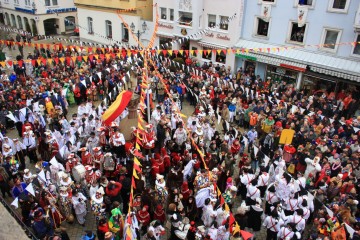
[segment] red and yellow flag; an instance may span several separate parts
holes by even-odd
[[[130,101],[132,96],[132,92],[130,91],[124,91],[120,93],[116,99],[112,104],[104,113],[102,116],[103,121],[105,125],[109,125],[123,112]]]

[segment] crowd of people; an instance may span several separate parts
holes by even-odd
[[[210,63],[202,65],[188,58],[184,67],[177,65],[167,56],[154,56],[148,63],[149,83],[154,104],[149,122],[141,128],[132,127],[132,140],[127,142],[119,126],[121,116],[109,126],[102,125],[101,115],[125,86],[139,94],[143,85],[143,58],[139,56],[116,55],[121,49],[98,49],[99,54],[109,53],[109,58],[90,58],[51,65],[46,62],[27,63],[22,66],[15,65],[12,74],[2,71],[1,82],[2,166],[0,170],[0,188],[3,196],[18,199],[23,221],[39,239],[69,239],[61,224],[65,222],[86,226],[86,215],[93,214],[98,228],[86,233],[85,239],[123,239],[130,231],[134,239],[163,239],[167,234],[169,239],[197,239],[218,240],[248,238],[236,226],[235,221],[255,239],[262,227],[267,228],[266,239],[359,239],[360,231],[358,203],[359,180],[359,138],[360,118],[355,114],[359,107],[358,91],[356,87],[336,92],[328,88],[320,95],[297,89],[290,83],[277,82],[270,78],[262,79],[247,69],[234,70]],[[43,48],[34,50],[28,59],[35,59],[43,54],[53,57],[81,54],[60,47],[55,51]],[[178,110],[188,103],[194,107],[193,115],[184,118]],[[294,136],[288,144],[282,143],[281,136],[284,130],[294,130]],[[137,80],[136,87],[122,81],[129,69]],[[136,169],[137,178],[133,178],[134,154],[140,159],[142,169]],[[5,133],[15,127],[20,137],[11,140]],[[68,116],[69,107],[77,107],[77,114]],[[140,153],[132,147],[141,142]],[[34,189],[34,196],[28,188],[30,184]],[[97,107],[96,100],[103,100]]]

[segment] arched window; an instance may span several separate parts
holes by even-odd
[[[17,27],[15,15],[11,14],[12,27],[18,28]]]
[[[17,17],[17,21],[18,23],[19,29],[23,29],[22,18],[18,15]]]

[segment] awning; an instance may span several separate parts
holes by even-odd
[[[299,71],[305,71],[306,69],[306,65],[297,63],[296,62],[288,61],[284,59],[280,59],[269,56],[259,54],[250,52],[249,53],[243,52],[245,53],[237,54],[236,53],[236,57],[238,57],[254,61],[256,61],[268,64],[275,66],[280,66],[286,68],[293,69]]]
[[[226,49],[230,47],[227,46],[218,44],[206,42],[204,41],[200,41],[197,43],[201,46],[213,49]]]
[[[235,46],[236,48],[255,49],[258,51],[245,51],[240,54],[255,57],[257,61],[279,66],[293,66],[304,70],[308,65],[312,71],[320,73],[350,80],[360,82],[360,62],[322,54],[321,52],[313,52],[303,49],[290,49],[281,51],[273,51],[274,49],[278,49],[285,46],[279,46],[266,43],[246,40],[240,40]],[[264,49],[263,51],[259,51],[260,48]]]
[[[167,33],[163,32],[157,32],[156,35],[160,37],[169,38],[173,39],[174,37],[174,35],[172,34]]]

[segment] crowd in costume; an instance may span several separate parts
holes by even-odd
[[[150,121],[142,125],[143,129],[134,127],[131,141],[126,142],[119,124],[121,116],[108,127],[102,123],[101,116],[122,88],[128,87],[140,94],[142,86],[143,58],[139,56],[116,55],[123,50],[114,48],[97,51],[108,51],[109,58],[103,58],[61,63],[51,66],[42,62],[33,69],[31,64],[23,67],[14,66],[14,72],[8,76],[4,71],[1,76],[3,129],[2,136],[2,166],[0,170],[0,186],[3,197],[18,199],[24,223],[31,227],[38,239],[56,235],[62,239],[67,239],[60,225],[65,222],[86,226],[86,215],[91,214],[96,219],[97,229],[86,234],[89,240],[96,234],[99,239],[123,239],[129,230],[134,238],[156,239],[197,239],[218,240],[247,238],[236,226],[251,233],[254,239],[263,227],[267,229],[267,239],[358,239],[360,231],[358,203],[360,147],[358,143],[360,120],[355,114],[359,106],[358,88],[351,88],[337,92],[326,91],[320,95],[294,88],[292,84],[259,78],[250,70],[224,68],[211,63],[200,66],[196,61],[186,61],[187,66],[175,68],[175,72],[168,71],[174,63],[169,58],[152,56],[148,63],[149,82],[152,100],[155,104],[150,113]],[[281,145],[281,136],[284,130],[295,130],[291,143]],[[185,118],[180,114],[184,104],[194,105],[193,114]],[[129,69],[138,81],[136,86],[124,82],[124,77]],[[138,178],[133,178],[134,154],[141,161],[141,171],[136,170]],[[57,52],[48,51],[51,56],[70,56],[72,51],[61,48]],[[15,126],[19,134],[17,139],[7,138],[6,131]],[[36,49],[28,58],[35,58],[49,49]],[[77,113],[71,116],[67,114],[69,107],[77,107]],[[141,151],[131,147],[140,142]],[[105,99],[99,106],[95,101],[99,99]],[[132,198],[130,193],[132,187],[134,194]],[[32,186],[34,194],[28,189]]]

